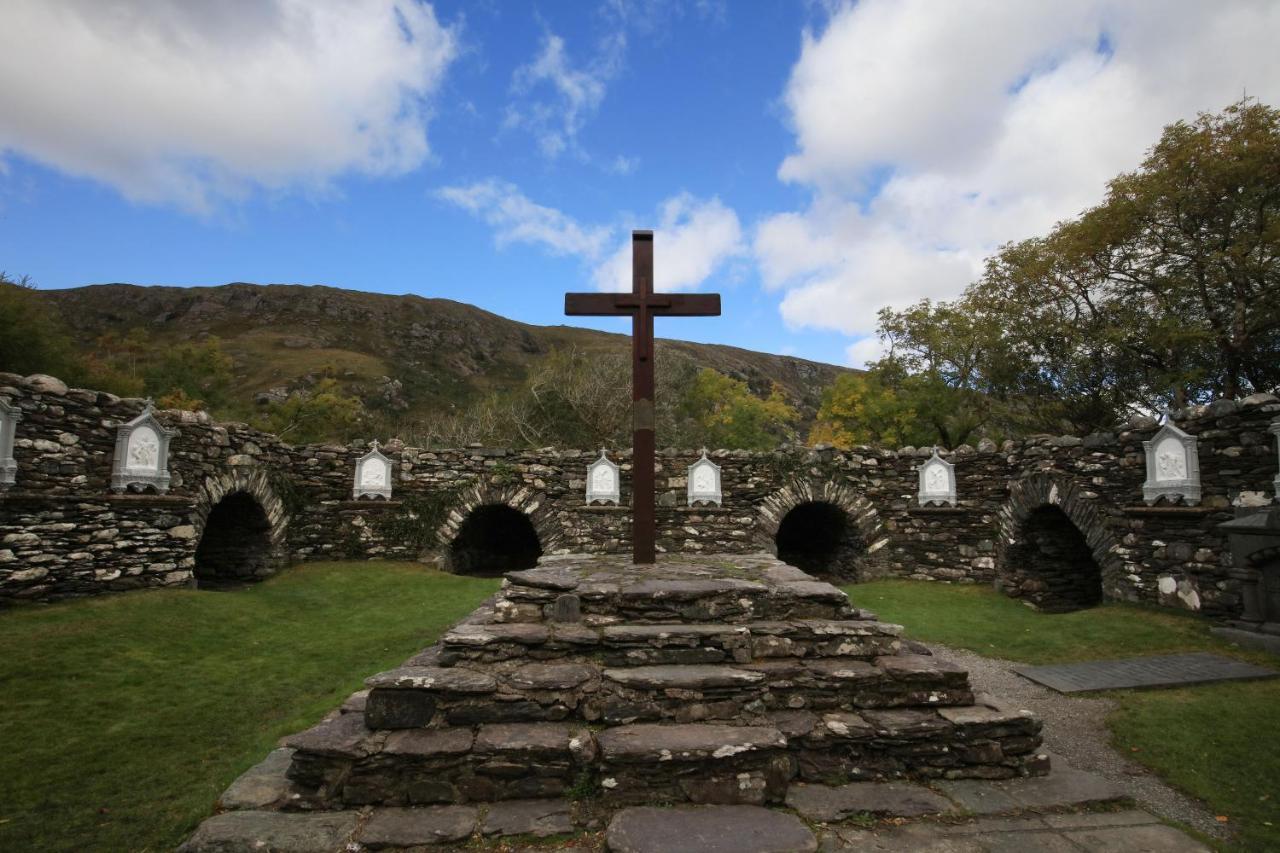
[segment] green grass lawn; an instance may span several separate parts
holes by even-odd
[[[1238,834],[1238,850],[1280,850],[1280,683],[1280,679],[1163,690],[1107,692],[1120,705],[1109,721],[1115,746],[1150,767],[1170,783],[1207,802]],[[1259,652],[1245,651],[1211,636],[1206,620],[1174,612],[1115,603],[1067,614],[1040,614],[986,587],[946,585],[911,581],[880,581],[845,588],[857,605],[876,611],[882,619],[903,624],[912,638],[962,648],[987,656],[1038,664],[1194,651],[1216,652],[1280,669],[1280,659]]]
[[[260,585],[235,592],[154,591],[0,612],[0,773],[6,795],[0,799],[0,851],[170,850],[208,814],[216,797],[240,772],[263,758],[279,738],[314,723],[375,672],[394,666],[430,642],[497,588],[499,580],[457,577],[428,571],[418,564],[332,563],[300,566]]]

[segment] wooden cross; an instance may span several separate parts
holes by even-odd
[[[720,294],[656,294],[653,289],[653,231],[633,231],[633,287],[631,293],[568,293],[565,298],[565,314],[571,316],[632,316],[633,372],[633,563],[649,565],[655,563],[655,537],[654,469],[655,463],[654,398],[654,331],[653,320],[655,316],[717,316],[721,314]]]

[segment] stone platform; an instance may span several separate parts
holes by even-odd
[[[426,806],[445,829],[490,821],[494,835],[524,822],[503,812],[522,808],[563,816],[547,819],[562,832],[571,799],[584,800],[598,813],[628,806],[682,803],[751,806],[788,803],[808,786],[866,782],[1012,779],[1047,774],[1050,760],[1040,750],[1040,722],[1030,714],[974,694],[965,672],[901,637],[902,629],[853,606],[843,592],[765,554],[671,558],[641,569],[613,556],[545,557],[535,569],[509,573],[501,591],[430,647],[395,669],[372,676],[363,690],[318,725],[286,740],[286,748],[223,794],[221,814],[205,824],[235,834],[238,810],[317,813],[308,818],[339,823],[372,806],[386,832]]]

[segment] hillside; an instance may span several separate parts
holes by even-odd
[[[629,337],[568,326],[537,326],[520,323],[453,300],[378,294],[321,286],[232,284],[214,287],[173,287],[108,284],[39,292],[51,302],[81,344],[87,346],[104,334],[141,328],[157,343],[184,341],[215,334],[234,361],[244,410],[328,371],[371,405],[390,407],[408,417],[464,404],[487,392],[518,387],[536,361],[557,348],[574,347],[586,351],[628,351]],[[659,343],[659,359],[664,352],[683,352],[698,364],[746,381],[759,394],[778,383],[807,423],[814,417],[823,389],[848,368],[723,346],[664,340]]]

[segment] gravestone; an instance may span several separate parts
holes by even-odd
[[[691,507],[699,503],[722,505],[721,467],[707,458],[707,450],[703,448],[700,459],[690,465],[687,471],[687,503]]]
[[[606,450],[602,449],[599,457],[588,466],[585,498],[588,506],[596,503],[617,505],[620,501],[620,474],[618,465],[608,459]]]
[[[918,468],[918,500],[920,507],[932,504],[956,506],[957,500],[957,491],[954,465],[940,457],[935,446],[931,457]]]
[[[1162,426],[1152,438],[1143,442],[1146,459],[1146,480],[1143,485],[1143,499],[1149,505],[1153,505],[1162,497],[1172,500],[1180,497],[1187,505],[1197,505],[1201,499],[1200,473],[1196,438],[1169,422]]]
[[[4,398],[0,398],[0,490],[7,489],[15,483],[16,477],[17,465],[13,455],[13,448],[16,431],[16,423],[22,419],[22,411],[13,406]]]
[[[374,439],[370,445],[371,449],[356,461],[353,489],[353,499],[372,498],[390,499],[392,495],[392,462],[380,452],[378,440]]]
[[[149,486],[162,494],[168,491],[171,479],[167,464],[170,439],[177,434],[176,430],[168,429],[155,418],[153,402],[148,398],[140,415],[119,427],[116,438],[111,487],[113,491],[122,492],[131,486]]]

